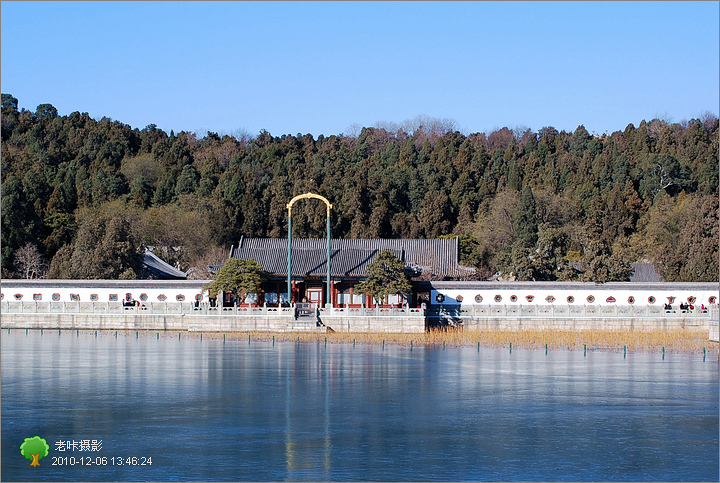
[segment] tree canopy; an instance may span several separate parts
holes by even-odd
[[[260,289],[260,284],[263,278],[267,276],[263,267],[253,259],[248,260],[229,258],[218,272],[212,283],[203,289],[209,291],[209,296],[214,299],[222,290],[222,292],[235,294],[242,304],[249,293],[257,293]]]
[[[2,94],[2,213],[0,239],[3,277],[20,276],[17,251],[31,243],[51,265],[51,276],[97,278],[138,275],[129,250],[145,243],[166,261],[185,271],[202,263],[211,251],[237,243],[240,237],[286,237],[286,204],[293,196],[310,191],[321,193],[333,203],[332,234],[341,238],[429,238],[460,235],[463,263],[476,267],[478,279],[496,274],[547,280],[594,277],[605,269],[586,263],[600,248],[608,263],[654,262],[664,280],[716,281],[718,270],[718,118],[712,114],[676,123],[654,118],[609,134],[589,133],[582,125],[570,133],[546,126],[538,130],[503,127],[489,133],[460,134],[450,120],[422,119],[401,125],[385,123],[334,136],[248,134],[165,132],[152,124],[140,129],[108,118],[95,119],[82,112],[60,115],[50,103],[25,110],[11,94]],[[295,237],[324,238],[325,212],[303,204],[293,211]],[[611,280],[626,277],[625,269],[612,269],[606,274]],[[579,263],[581,273],[567,268],[570,263]],[[98,259],[116,254],[115,261]]]
[[[389,295],[400,294],[404,295],[410,292],[411,286],[409,279],[405,272],[405,263],[398,259],[392,251],[386,250],[382,250],[377,255],[373,261],[367,265],[367,275],[366,279],[355,287],[355,290],[370,296],[380,304],[384,303]]]

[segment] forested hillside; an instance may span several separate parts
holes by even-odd
[[[582,125],[570,133],[546,127],[536,131],[502,128],[493,132],[464,135],[439,122],[405,131],[395,128],[363,128],[357,136],[272,135],[263,131],[255,137],[165,132],[152,125],[140,129],[106,118],[96,120],[79,111],[62,117],[50,103],[31,111],[18,108],[18,99],[2,93],[2,277],[99,278],[134,278],[138,275],[137,248],[144,243],[170,263],[204,278],[208,261],[222,260],[240,237],[287,237],[286,203],[295,195],[312,190],[333,202],[332,232],[338,238],[411,238],[461,236],[463,263],[477,267],[478,279],[497,273],[522,280],[624,280],[631,262],[652,261],[665,281],[717,281],[718,275],[718,119],[713,115],[676,124],[656,119],[603,136],[591,136]],[[325,237],[325,209],[311,199],[298,204],[293,211],[293,237]]]

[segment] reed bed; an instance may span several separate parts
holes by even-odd
[[[61,332],[65,335],[92,334],[111,336],[219,340],[258,342],[267,341],[288,342],[321,342],[331,344],[360,344],[426,347],[461,347],[478,346],[495,348],[506,347],[533,350],[543,349],[554,350],[589,350],[643,352],[690,353],[718,353],[719,343],[710,341],[706,332],[691,330],[620,331],[600,330],[567,331],[559,330],[483,330],[473,331],[451,330],[433,330],[423,333],[400,333],[276,332],[253,331],[247,332],[204,332],[135,330],[44,330],[48,334]]]
[[[509,347],[532,350],[543,349],[547,346],[548,350],[591,350],[641,352],[660,352],[664,350],[668,353],[701,353],[705,351],[718,352],[718,343],[709,341],[706,333],[688,330],[656,331],[619,331],[597,330],[572,331],[552,330],[486,330],[467,332],[455,330],[433,330],[425,333],[346,333],[330,332],[326,333],[290,332],[283,333],[261,332],[237,332],[224,334],[227,340],[317,342],[326,342],[330,344],[353,344],[392,345],[422,347],[464,347],[475,346],[479,343],[481,347]],[[223,334],[205,334],[215,338],[223,338]]]

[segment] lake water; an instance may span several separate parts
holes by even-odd
[[[12,330],[2,332],[2,448],[0,476],[3,481],[497,481],[719,481],[718,438],[718,361],[698,355],[592,352],[474,348],[435,348],[259,341],[232,341],[102,335]],[[46,439],[50,453],[34,468],[19,452],[21,442],[36,435]]]

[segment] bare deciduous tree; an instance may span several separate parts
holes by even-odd
[[[430,140],[433,145],[435,140],[449,132],[453,132],[460,129],[457,122],[453,119],[449,118],[445,118],[441,119],[425,115],[419,115],[414,118],[403,121],[400,127],[407,133],[414,134],[418,131],[422,131]]]
[[[703,125],[706,131],[710,132],[715,124],[718,120],[718,117],[713,113],[709,111],[705,111],[700,114],[699,118]]]
[[[357,123],[353,123],[345,129],[344,137],[345,136],[354,139],[358,137],[362,130],[362,125],[361,125]]]
[[[200,280],[209,280],[213,278],[213,276],[210,272],[209,267],[211,265],[223,265],[229,257],[229,250],[221,247],[213,247],[204,255],[191,263],[191,267],[188,271],[187,279]]]
[[[658,164],[656,168],[652,172],[652,174],[658,176],[659,180],[658,191],[664,189],[668,187],[674,183],[672,178],[665,168],[662,165]]]
[[[488,135],[487,140],[487,151],[493,152],[498,149],[506,149],[510,146],[514,139],[513,131],[504,126],[503,128],[495,130]]]
[[[48,270],[48,263],[40,253],[35,245],[31,243],[27,243],[15,252],[15,266],[18,273],[23,279],[32,279],[45,278]]]
[[[520,144],[526,140],[532,133],[531,128],[524,124],[518,124],[511,130],[516,143],[516,144]]]

